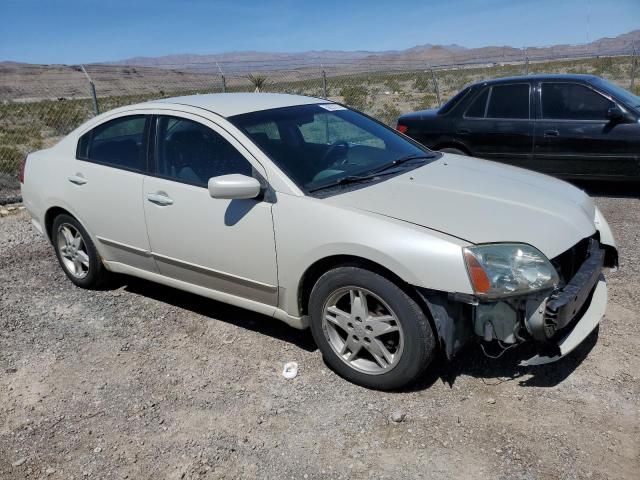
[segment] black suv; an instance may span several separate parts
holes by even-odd
[[[589,75],[538,75],[504,78],[480,82],[466,87],[438,110],[419,111],[401,116],[398,121],[397,129],[432,149],[484,158],[523,167],[566,178],[640,180],[640,98],[626,90],[598,77]]]

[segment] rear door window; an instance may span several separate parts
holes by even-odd
[[[145,170],[145,154],[144,150],[147,115],[134,115],[119,118],[103,123],[83,135],[79,140],[76,158],[128,170],[141,171]]]
[[[541,91],[542,99],[542,118],[547,119],[576,120],[598,120],[607,121],[607,110],[615,104],[602,95],[587,87],[579,84],[563,83],[543,83]]]
[[[530,91],[529,84],[521,84],[497,85],[492,86],[486,115],[487,118],[506,119],[529,119]]]

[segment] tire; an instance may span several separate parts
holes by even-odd
[[[440,152],[449,153],[465,156],[467,156],[469,155],[465,152],[459,149],[447,147],[439,150]]]
[[[413,381],[428,367],[435,355],[436,345],[434,334],[428,319],[421,307],[401,288],[385,277],[366,269],[355,266],[346,266],[330,270],[320,277],[312,290],[309,303],[310,325],[313,337],[327,364],[342,377],[358,385],[379,390],[392,390],[405,386]]]
[[[77,286],[88,289],[95,289],[105,284],[108,278],[108,274],[90,237],[81,224],[72,216],[65,214],[60,214],[54,218],[51,233],[51,238],[57,258],[63,270],[69,279]],[[78,235],[81,241],[76,246]],[[73,249],[74,245],[78,248]]]

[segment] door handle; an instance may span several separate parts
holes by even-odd
[[[559,136],[559,132],[558,130],[550,129],[544,131],[544,136],[547,137],[555,137]]]
[[[162,193],[156,192],[158,193],[149,193],[147,196],[147,200],[151,202],[160,206],[166,206],[174,204],[173,200],[166,195]]]
[[[471,133],[470,129],[462,128],[456,131],[457,134],[464,135]]]
[[[68,177],[68,181],[77,185],[83,185],[87,183],[87,180],[80,174],[75,174],[77,175],[70,176]]]

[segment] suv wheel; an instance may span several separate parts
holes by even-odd
[[[430,363],[435,353],[435,338],[428,320],[420,306],[398,286],[383,276],[360,267],[340,267],[327,272],[318,280],[311,293],[309,308],[312,334],[325,360],[338,374],[359,385],[384,390],[399,388],[416,379]]]
[[[96,288],[106,280],[107,273],[91,239],[86,231],[76,219],[66,214],[61,214],[54,219],[52,230],[52,240],[55,252],[59,262],[68,278],[76,285],[85,288]]]

